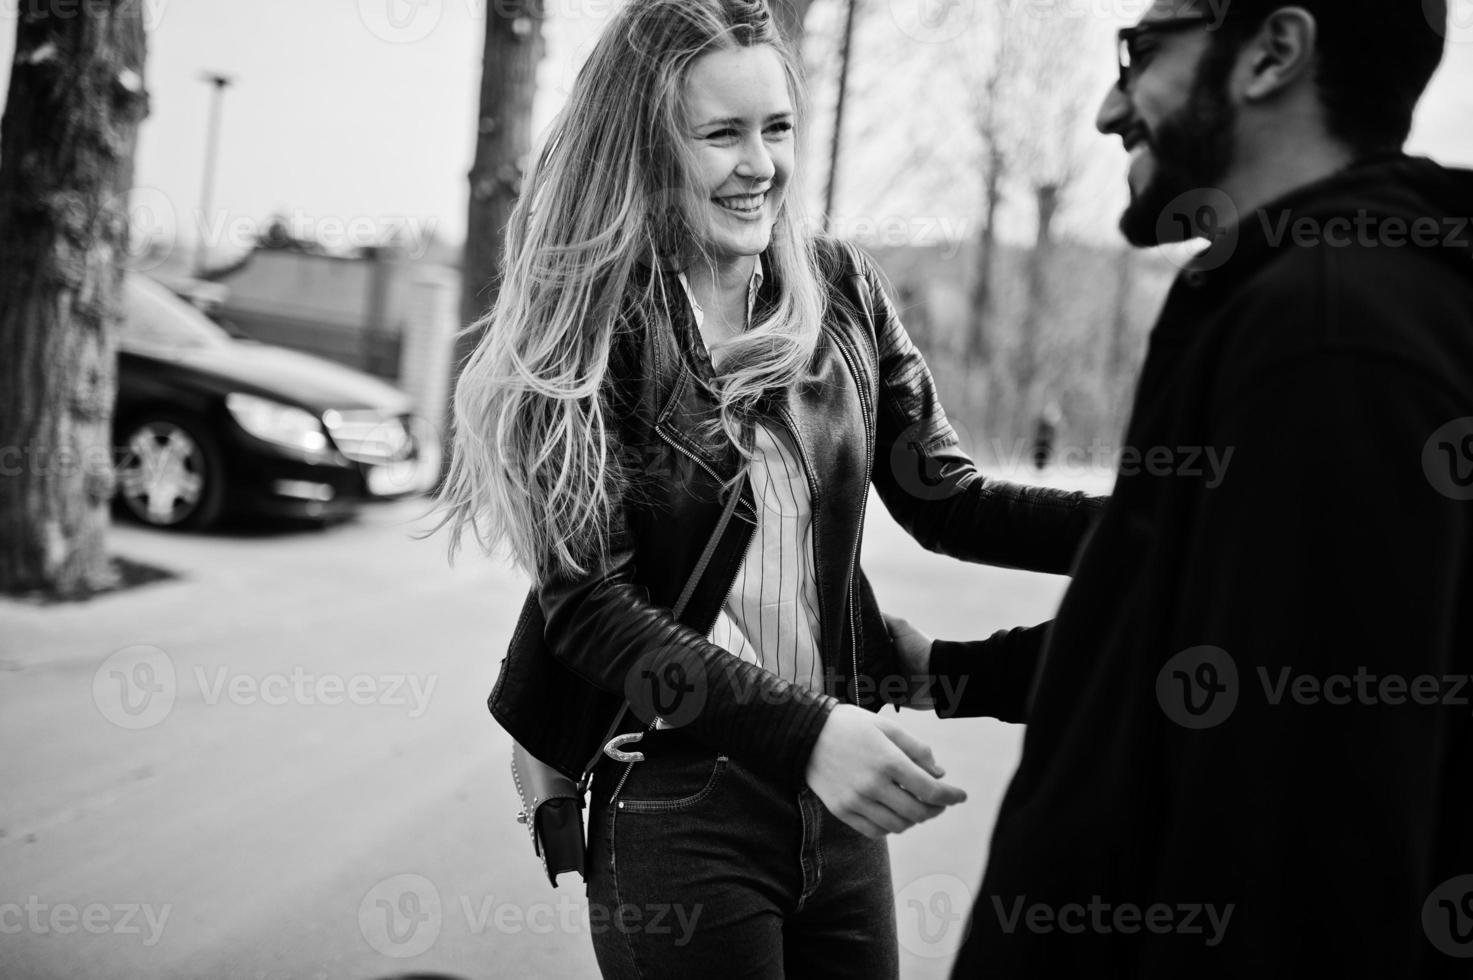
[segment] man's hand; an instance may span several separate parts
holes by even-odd
[[[935,761],[930,748],[893,723],[855,706],[842,704],[832,709],[813,749],[805,774],[807,783],[832,814],[867,837],[878,839],[888,833],[898,833],[941,813],[948,806],[966,800],[964,791],[939,781],[944,772]]]
[[[931,710],[935,708],[935,701],[931,689],[933,680],[930,668],[932,638],[922,633],[903,619],[885,614],[884,618],[899,655],[903,673],[908,682],[908,698],[905,706],[922,710]]]

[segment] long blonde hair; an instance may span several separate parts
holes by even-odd
[[[438,500],[451,531],[451,560],[467,527],[487,553],[502,544],[537,584],[554,574],[581,574],[606,555],[612,509],[621,505],[626,482],[605,401],[611,351],[626,315],[657,316],[665,303],[663,275],[639,276],[641,264],[658,269],[702,260],[700,193],[689,176],[696,172],[686,133],[684,90],[693,63],[704,54],[739,47],[770,45],[780,54],[799,127],[805,112],[803,83],[794,56],[777,31],[766,0],[630,0],[606,27],[579,74],[569,101],[554,122],[508,225],[500,294],[493,308],[469,329],[485,332],[456,385],[452,466]],[[740,430],[764,394],[785,388],[804,375],[817,341],[825,303],[814,246],[803,217],[796,168],[766,256],[767,273],[779,286],[776,302],[763,308],[746,331],[720,346],[722,369],[715,386],[720,409],[719,430],[746,457]]]

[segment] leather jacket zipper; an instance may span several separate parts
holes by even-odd
[[[689,459],[704,470],[715,480],[719,483],[726,483],[714,469],[692,451],[686,448],[664,432],[658,424],[655,429],[657,435],[672,448]]]

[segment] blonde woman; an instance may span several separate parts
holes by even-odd
[[[797,192],[803,97],[796,66],[762,0],[630,0],[607,25],[546,141],[509,228],[501,294],[457,389],[455,455],[444,498],[455,540],[469,529],[487,550],[504,545],[534,582],[491,701],[494,715],[532,753],[576,778],[609,741],[594,774],[589,816],[588,886],[596,956],[605,977],[895,977],[898,958],[885,834],[902,831],[961,800],[923,745],[872,711],[911,698],[928,665],[901,663],[857,561],[869,484],[922,545],[968,559],[1065,572],[1097,506],[1092,499],[986,481],[960,451],[923,365],[865,259],[807,233]],[[967,711],[1020,721],[1040,628],[1000,634],[970,667]],[[696,567],[728,502],[737,508],[703,568]],[[631,709],[617,733],[609,729],[626,700]],[[694,579],[680,618],[671,612]]]

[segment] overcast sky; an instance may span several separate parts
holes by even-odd
[[[147,74],[153,112],[141,131],[134,206],[165,230],[179,218],[186,238],[201,190],[209,91],[199,74],[219,71],[236,79],[225,96],[221,149],[212,216],[213,238],[228,248],[233,236],[252,236],[274,211],[290,215],[304,231],[326,237],[376,236],[399,225],[414,235],[430,230],[457,241],[464,233],[465,173],[471,160],[484,5],[502,0],[136,0],[144,5],[150,35]],[[1450,163],[1473,164],[1473,0],[1453,0],[1455,28],[1446,61],[1424,104],[1411,148]],[[614,0],[546,0],[551,19],[536,122],[540,130],[550,118]],[[877,37],[900,45],[932,42],[916,8],[945,0],[862,0],[868,52]],[[1138,16],[1142,0],[1050,0],[1057,8],[1086,13],[1100,22],[1100,58],[1107,74],[1112,51],[1108,32]],[[42,0],[0,0],[0,63],[11,63],[17,11]],[[1125,155],[1105,158],[1112,194],[1119,193]],[[862,209],[866,188],[845,185],[845,206]],[[855,62],[856,77],[882,70],[871,53],[871,63]],[[920,77],[921,97],[946,99],[944,86],[931,93]],[[816,19],[826,24],[829,0],[817,0]],[[0,76],[0,100],[8,83],[8,67]]]

